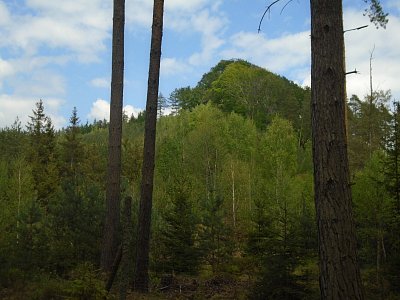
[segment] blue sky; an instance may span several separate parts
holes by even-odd
[[[57,128],[66,126],[73,107],[77,107],[81,121],[108,118],[110,90],[111,56],[112,0],[0,0],[0,127],[12,124],[17,116],[24,124],[39,98],[44,101],[46,110]],[[160,92],[166,97],[176,88],[195,85],[205,73],[221,59],[241,58],[284,76],[302,85],[310,85],[310,47],[309,32],[310,24],[309,1],[303,0],[292,1],[281,14],[284,1],[273,8],[270,16],[264,20],[261,33],[257,33],[258,24],[264,9],[271,2],[264,0],[165,0],[165,13]],[[363,30],[346,33],[346,63],[348,70],[357,69],[361,74],[348,76],[348,94],[356,94],[362,97],[369,91],[369,56],[375,44],[373,56],[373,80],[375,89],[391,89],[394,97],[400,101],[400,0],[382,0],[383,6],[390,14],[387,29],[375,29],[372,24]],[[152,8],[152,0],[126,0],[125,75],[124,106],[128,114],[136,114],[145,107]],[[363,0],[344,0],[344,15],[345,29],[369,24],[368,18],[362,15],[365,5]]]

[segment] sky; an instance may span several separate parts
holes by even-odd
[[[95,119],[108,119],[109,109],[111,65],[112,0],[0,0],[0,127],[10,126],[18,118],[25,125],[39,99],[43,100],[46,114],[50,116],[56,128],[66,127],[73,108],[77,108],[81,123],[91,122]],[[165,0],[165,10],[160,85],[160,91],[166,98],[176,88],[196,85],[203,75],[222,59],[243,59],[283,76],[303,86],[310,86],[310,9],[308,0],[293,0],[281,11],[286,1],[279,2],[264,19],[260,33],[256,32],[261,16],[270,0]],[[346,49],[346,66],[349,72],[355,69],[360,73],[347,76],[347,95],[357,94],[361,99],[369,92],[369,63],[372,52],[373,87],[377,90],[392,90],[393,99],[400,100],[400,0],[381,0],[383,7],[389,14],[389,22],[386,29],[376,29],[363,14],[366,5],[363,0],[344,0],[344,28],[349,29],[369,24],[365,29],[345,33]],[[126,0],[125,60],[124,109],[128,115],[136,114],[145,108],[149,57],[152,11],[153,0]]]

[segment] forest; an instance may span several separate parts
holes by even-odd
[[[166,98],[160,94],[158,98],[157,132],[150,248],[150,293],[144,299],[320,299],[318,257],[318,243],[314,197],[310,101],[311,91],[269,71],[242,60],[223,60],[204,75],[195,87],[179,87]],[[0,129],[0,299],[116,299],[123,289],[132,285],[137,233],[143,151],[145,112],[136,117],[123,115],[121,194],[122,203],[119,239],[127,242],[116,276],[107,292],[100,266],[100,256],[105,215],[106,182],[109,123],[103,120],[82,124],[76,107],[72,110],[68,128],[55,130],[42,100],[38,100],[26,128],[17,119],[12,126]],[[393,100],[389,91],[366,91],[366,95],[352,95],[347,102],[347,141],[358,256],[366,299],[400,299],[400,122],[400,104]],[[163,114],[167,107],[173,112],[168,115]]]

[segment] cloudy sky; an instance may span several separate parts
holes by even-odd
[[[44,101],[46,112],[51,116],[56,127],[66,126],[73,107],[77,107],[81,121],[108,118],[110,90],[111,54],[112,0],[0,0],[0,128],[12,124],[17,117],[25,123],[39,98]],[[273,8],[271,14],[264,20],[261,33],[257,33],[258,24],[263,11],[270,0],[164,0],[166,5],[160,92],[166,97],[176,88],[195,85],[204,73],[222,59],[241,58],[284,76],[302,85],[310,85],[310,42],[309,38],[310,16],[308,0],[294,0],[281,12],[284,3]],[[348,70],[357,69],[361,74],[348,76],[348,94],[356,94],[362,97],[369,91],[369,58],[373,48],[373,80],[375,89],[391,89],[395,99],[400,100],[400,0],[382,0],[383,6],[390,14],[387,29],[377,29],[372,25],[365,29],[346,33],[346,63]],[[135,114],[145,107],[151,23],[152,0],[126,0],[126,44],[124,105],[128,114]],[[344,14],[345,30],[370,23],[368,18],[363,16],[364,0],[344,0]]]

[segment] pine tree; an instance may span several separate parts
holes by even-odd
[[[143,155],[142,177],[141,186],[141,193],[139,211],[138,236],[137,245],[137,256],[135,268],[135,273],[134,288],[139,291],[144,292],[148,292],[149,288],[149,255],[151,223],[151,216],[153,196],[153,190],[155,157],[156,126],[157,112],[157,103],[158,97],[161,51],[163,27],[164,5],[164,0],[154,0],[153,11],[153,20],[151,40],[150,58],[147,95],[146,108],[145,131]]]
[[[120,205],[121,157],[122,126],[123,108],[123,93],[124,71],[124,39],[125,17],[125,0],[114,0],[113,17],[112,61],[111,99],[110,104],[110,117],[108,147],[107,187],[106,188],[106,214],[101,255],[101,267],[105,272],[110,272],[115,257],[117,253],[118,241],[118,231],[120,220]]]

